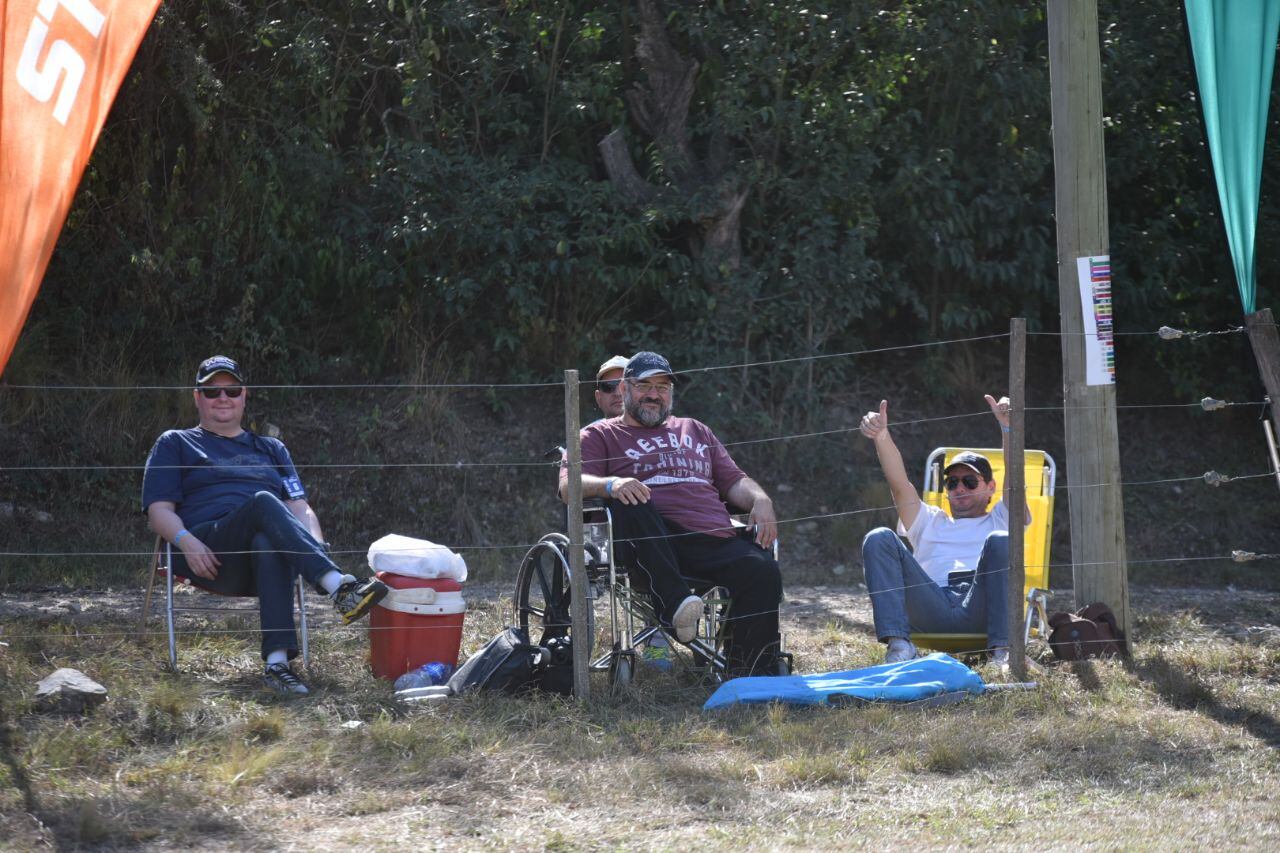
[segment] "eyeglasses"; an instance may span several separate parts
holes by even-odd
[[[656,393],[662,395],[667,395],[671,393],[673,389],[673,384],[669,382],[661,383],[657,383],[645,380],[637,381],[628,380],[632,387],[644,394]]]
[[[611,380],[603,381],[597,383],[597,390],[606,394],[616,392],[621,382],[620,378]]]
[[[962,477],[947,477],[945,481],[945,490],[950,491],[955,489],[962,483],[970,491],[977,489],[979,482],[978,477],[973,475],[966,475]]]
[[[233,399],[240,397],[244,389],[242,386],[214,386],[196,389],[201,393],[204,398],[212,400],[224,394],[229,398]]]

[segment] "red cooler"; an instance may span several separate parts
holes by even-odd
[[[376,576],[391,589],[370,614],[370,658],[375,677],[394,680],[404,673],[429,662],[438,662],[457,667],[466,607],[459,582],[451,579],[426,579],[378,571]]]

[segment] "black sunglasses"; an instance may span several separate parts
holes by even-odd
[[[951,476],[946,478],[945,483],[945,487],[947,491],[955,490],[961,482],[970,491],[975,490],[979,484],[979,480],[977,476],[971,475],[966,475],[962,477],[957,477]]]
[[[215,386],[211,387],[202,387],[197,390],[207,399],[216,399],[223,394],[232,399],[240,397],[244,389],[242,386]]]
[[[604,393],[614,393],[619,386],[622,380],[620,379],[614,379],[612,380],[602,381],[597,383],[597,389]]]

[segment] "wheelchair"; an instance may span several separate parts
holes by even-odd
[[[590,672],[607,672],[611,686],[626,687],[635,675],[639,648],[661,634],[673,652],[683,644],[692,656],[692,668],[708,684],[724,682],[727,671],[724,647],[730,626],[728,615],[732,602],[725,588],[686,574],[693,592],[703,600],[703,613],[696,636],[689,643],[679,644],[671,630],[662,626],[645,586],[616,555],[611,511],[601,500],[584,502],[584,565],[587,577],[588,615],[587,637],[571,636],[570,540],[558,531],[547,534],[525,554],[518,571],[514,596],[514,624],[527,631],[531,642],[544,646],[585,642]],[[604,600],[609,632],[597,655],[597,605]],[[778,674],[791,674],[792,656],[786,653],[779,637]],[[739,535],[749,535],[744,515],[732,518]],[[777,559],[776,542],[772,551]]]

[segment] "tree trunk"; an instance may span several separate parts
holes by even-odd
[[[710,206],[697,216],[698,235],[690,241],[689,252],[712,283],[741,268],[740,218],[750,190],[725,170],[728,159],[724,139],[712,139],[708,158],[697,158],[688,133],[688,116],[700,63],[677,52],[663,25],[664,17],[657,0],[637,0],[640,30],[634,51],[646,78],[624,94],[635,124],[656,144],[665,180],[686,204],[698,196],[712,200]],[[628,205],[646,204],[662,193],[638,172],[621,130],[616,128],[598,144],[610,179]]]

